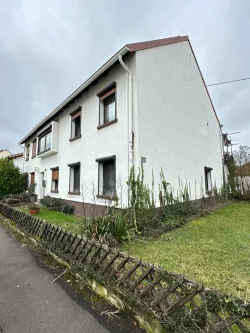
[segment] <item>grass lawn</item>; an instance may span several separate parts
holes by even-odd
[[[202,283],[207,287],[213,288],[250,300],[250,204],[246,203],[233,203],[206,216],[190,222],[183,227],[164,234],[156,239],[149,239],[137,240],[126,245],[126,251],[147,261],[158,264],[165,268],[166,270],[182,274],[189,278]]]
[[[55,211],[51,211],[44,207],[41,207],[40,212],[35,216],[40,219],[45,220],[60,227],[70,231],[73,233],[77,233],[79,230],[78,222],[82,221],[81,217],[71,214],[65,214],[61,212]],[[18,207],[20,208],[17,208],[26,213],[28,213],[28,207]]]

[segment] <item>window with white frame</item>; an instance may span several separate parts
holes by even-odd
[[[80,105],[77,109],[70,113],[71,117],[71,134],[70,141],[81,137],[81,107]]]
[[[26,157],[26,161],[30,160],[29,159],[30,149],[30,144],[27,145],[25,150],[27,151],[25,153]]]
[[[210,194],[212,191],[212,172],[213,168],[206,167],[204,168],[205,178],[205,189],[207,194]]]
[[[116,191],[116,156],[114,155],[112,156],[106,157],[104,158],[96,159],[96,162],[98,162],[98,195],[101,196],[111,196],[115,195]]]
[[[114,82],[108,86],[96,95],[99,97],[99,127],[101,127],[105,125],[111,124],[116,121],[117,121],[116,108],[116,83]]]
[[[52,175],[51,188],[51,192],[57,193],[58,192],[59,178],[59,167],[54,168],[50,169],[52,170]]]
[[[32,143],[32,158],[36,157],[36,150],[37,140],[35,139]]]
[[[51,128],[39,136],[38,141],[38,153],[41,153],[46,151],[50,149],[51,149],[51,138],[52,130]]]
[[[80,193],[80,162],[78,162],[76,163],[67,165],[70,167],[70,171],[69,188],[69,194],[74,194],[79,195]]]

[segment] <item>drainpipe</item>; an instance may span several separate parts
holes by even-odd
[[[23,147],[19,142],[18,144],[23,150],[23,165],[22,170],[24,173],[24,169],[25,155],[25,147]]]
[[[135,136],[133,122],[133,97],[132,74],[131,72],[125,64],[122,58],[122,54],[119,54],[119,61],[124,70],[126,71],[127,75],[127,110],[128,130],[127,134],[128,152],[128,173],[129,175],[132,166],[135,166],[135,157],[134,146]]]

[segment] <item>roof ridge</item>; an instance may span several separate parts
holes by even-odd
[[[130,52],[133,52],[156,47],[161,46],[168,45],[185,41],[189,41],[189,39],[187,35],[183,36],[178,35],[178,36],[171,37],[153,40],[139,42],[127,44],[125,45],[129,48]]]

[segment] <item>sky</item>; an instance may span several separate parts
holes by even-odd
[[[250,77],[250,45],[249,40],[250,22],[249,18],[250,0],[188,0],[150,0],[73,0],[69,1],[53,0],[0,0],[0,150],[6,148],[14,154],[23,150],[17,144],[34,126],[54,109],[119,49],[128,43],[188,34],[203,75],[207,84]],[[208,88],[225,133],[242,132],[232,136],[235,144],[250,145],[250,80],[226,85],[215,86]]]

